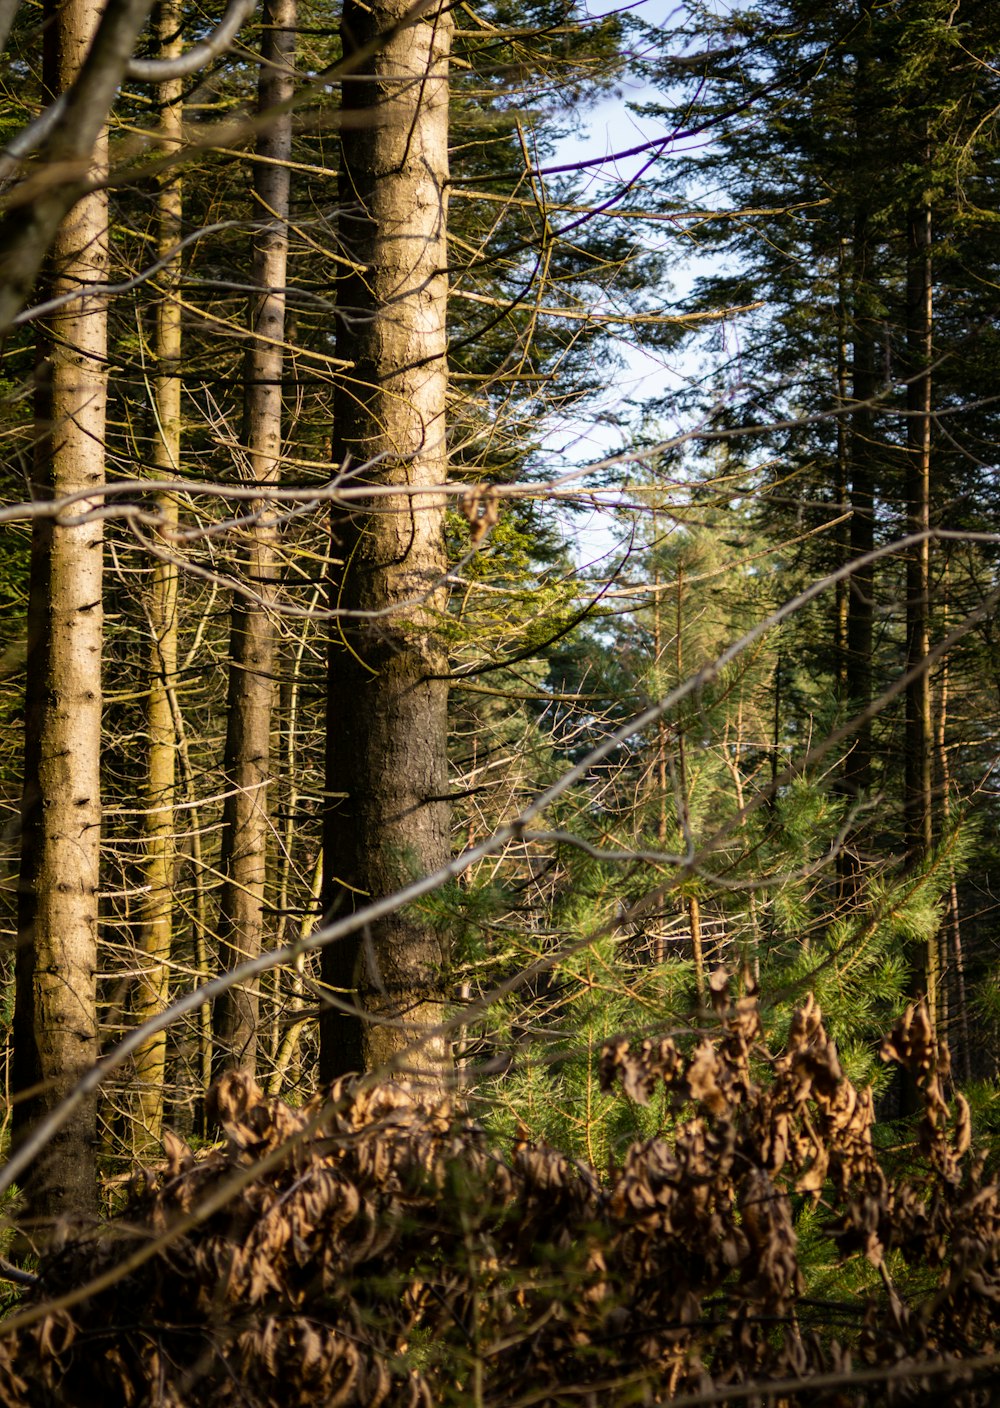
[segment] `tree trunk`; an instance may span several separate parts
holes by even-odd
[[[955,1008],[955,1024],[945,1032],[953,1053],[957,1053],[957,1065],[965,1081],[972,1079],[972,1050],[966,984],[960,906],[954,857],[948,856],[949,884],[944,930],[950,937],[954,970]],[[947,726],[949,702],[949,662],[947,655],[941,660],[940,679],[940,704],[937,722],[937,740],[938,762],[941,787],[941,817],[942,831],[947,837],[951,830],[951,780],[947,741]],[[947,635],[948,625],[948,570],[946,564],[942,608],[942,630]]]
[[[277,591],[277,527],[267,497],[254,500],[245,527],[245,578],[258,600],[235,596],[232,609],[225,769],[226,787],[221,867],[224,875],[219,918],[221,966],[228,970],[259,954],[263,943],[267,849],[269,833],[270,736],[274,694],[275,629],[272,605]],[[257,145],[254,185],[257,219],[266,222],[255,240],[253,282],[258,290],[251,303],[252,333],[246,361],[244,436],[252,482],[264,488],[280,481],[283,376],[292,114],[288,105],[293,93],[297,0],[268,0],[264,7],[262,59],[258,90],[258,112],[268,120]],[[256,984],[232,988],[217,1001],[215,1016],[215,1051],[218,1068],[234,1065],[256,1069],[259,991]]]
[[[836,423],[836,493],[839,512],[845,512],[849,494],[849,428],[845,412],[849,400],[848,375],[848,275],[846,265],[847,239],[841,239],[838,244],[836,388],[838,413]],[[835,594],[835,633],[838,700],[843,704],[847,698],[848,621],[849,617],[849,581],[842,579],[837,582]],[[849,525],[843,525],[837,536],[838,566],[849,560]]]
[[[852,398],[854,403],[850,441],[851,475],[850,496],[851,514],[849,542],[850,560],[855,561],[872,551],[874,546],[875,428],[871,404],[876,392],[876,349],[875,322],[867,305],[873,296],[869,283],[869,239],[866,216],[858,215],[855,233],[855,322],[853,334]],[[847,690],[850,709],[858,714],[870,704],[872,684],[873,610],[874,572],[870,564],[855,571],[850,580],[847,627]],[[845,772],[854,795],[869,789],[871,777],[871,723],[866,721],[859,726]]]
[[[924,201],[911,211],[908,222],[907,277],[907,532],[927,533],[930,523],[932,295],[931,243],[931,207]],[[925,667],[906,689],[904,796],[905,838],[908,864],[917,864],[929,854],[933,843],[932,780],[933,734],[929,672]],[[925,665],[929,651],[930,542],[926,537],[906,555],[906,612],[907,670]],[[928,937],[924,964],[923,981],[932,1020],[937,1016],[939,976],[938,937],[936,931]]]
[[[149,611],[151,654],[147,723],[149,738],[146,785],[146,884],[141,933],[141,968],[135,1004],[135,1018],[138,1025],[164,1011],[168,1001],[168,974],[171,949],[175,849],[176,735],[170,691],[176,687],[178,639],[177,605],[178,569],[172,561],[156,558],[153,563]],[[156,478],[173,480],[179,474],[181,439],[181,361],[182,311],[179,299],[181,275],[179,256],[164,267],[156,313],[155,431],[152,461]],[[165,1031],[149,1037],[136,1054],[136,1093],[133,1150],[138,1156],[159,1143],[162,1131],[167,1040]],[[182,235],[182,188],[179,168],[171,167],[163,175],[158,195],[158,258],[167,261]],[[159,89],[161,149],[168,154],[177,150],[182,138],[182,80],[166,80]],[[156,17],[160,57],[167,60],[181,53],[181,12],[179,0],[161,0]],[[156,496],[166,542],[178,523],[177,499],[170,493]]]
[[[657,804],[657,843],[660,850],[665,852],[667,841],[667,805],[669,781],[668,750],[668,733],[665,719],[661,715],[657,721],[656,774]],[[653,583],[655,590],[653,601],[653,675],[656,695],[661,696],[666,692],[661,673],[663,648],[662,641],[660,577],[659,569],[655,568],[653,575]]]
[[[97,1058],[96,977],[100,835],[101,684],[103,531],[100,519],[80,522],[37,521],[33,527],[28,632],[28,668],[16,989],[14,1083],[22,1098],[15,1107],[15,1140],[58,1103]],[[66,518],[78,520],[102,503],[107,375],[106,296],[93,292],[56,310],[41,333],[37,371],[34,498],[57,499],[80,490],[96,490],[95,498],[76,501]],[[24,1183],[31,1215],[44,1221],[96,1214],[96,1100],[84,1100],[38,1158]],[[80,199],[61,223],[52,246],[50,292],[53,297],[107,282],[109,201],[100,187]],[[44,63],[45,88],[51,97],[66,89],[80,67],[101,12],[89,0],[66,0],[48,5]],[[107,165],[106,135],[100,135],[93,154],[93,173],[99,177]]]
[[[850,275],[851,299],[851,414],[846,446],[848,461],[848,500],[851,515],[848,531],[848,562],[854,562],[873,551],[875,536],[875,491],[876,473],[875,419],[872,403],[876,395],[877,289],[873,278],[874,234],[866,174],[872,167],[878,134],[877,59],[872,52],[872,0],[859,0],[852,103],[853,141],[858,171],[853,202]],[[872,698],[874,623],[874,567],[870,564],[853,571],[848,583],[844,632],[846,648],[841,676],[848,719],[856,718],[866,710]],[[871,789],[872,734],[870,721],[861,721],[857,728],[843,768],[842,790],[851,805]],[[838,858],[838,898],[851,904],[857,895],[862,864],[856,836],[849,836]]]
[[[875,430],[871,404],[876,392],[876,344],[870,281],[870,234],[867,214],[860,209],[855,220],[853,247],[852,410],[849,440],[850,477],[849,500],[851,513],[848,547],[849,561],[855,562],[874,548]],[[856,570],[850,577],[846,607],[846,652],[843,675],[848,717],[857,717],[871,701],[874,606],[874,572],[871,563]],[[844,765],[843,788],[851,804],[868,791],[871,784],[871,722],[860,722]],[[838,860],[840,895],[849,902],[857,891],[862,861],[854,837],[848,840]]]
[[[346,1],[342,27],[344,54],[356,64],[343,82],[340,242],[350,266],[338,286],[337,354],[353,365],[338,381],[335,396],[334,455],[345,471],[345,484],[399,489],[334,512],[331,606],[345,613],[333,625],[329,664],[324,898],[326,911],[340,913],[395,890],[411,876],[435,868],[449,855],[449,809],[441,799],[447,792],[447,659],[438,635],[445,604],[444,496],[419,491],[446,480],[446,270],[448,67],[453,22],[450,10],[433,7],[411,21],[408,0]],[[403,1063],[431,1075],[447,1058],[446,1044],[428,1035],[441,1018],[447,953],[445,941],[426,918],[409,910],[374,925],[364,935],[324,951],[323,974],[334,1003],[322,1022],[321,1073],[326,1080],[348,1070],[377,1068],[418,1038]]]

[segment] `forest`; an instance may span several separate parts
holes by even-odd
[[[0,1408],[379,1408],[682,1405],[992,1405],[1000,1396],[1000,672],[1000,9],[984,0],[651,0],[605,9],[580,0],[0,0],[0,1062]]]

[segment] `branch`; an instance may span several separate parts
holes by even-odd
[[[230,0],[218,26],[206,39],[196,44],[186,53],[171,59],[130,59],[126,74],[133,79],[154,83],[187,78],[225,52],[231,45],[238,31],[255,11],[257,0]]]
[[[66,94],[64,107],[42,147],[39,166],[14,194],[9,211],[0,223],[0,334],[9,328],[28,297],[60,222],[88,187],[93,152],[123,78],[138,37],[152,7],[152,0],[108,0],[93,42],[76,79]]]
[[[294,963],[301,955],[331,945],[428,896],[513,841],[522,840],[531,823],[596,766],[629,739],[714,682],[724,670],[765,635],[842,580],[846,580],[861,567],[895,553],[904,553],[922,539],[942,536],[933,529],[880,547],[817,581],[786,602],[663,697],[620,726],[528,804],[518,816],[478,844],[469,847],[435,871],[337,921],[316,927],[311,933],[247,961],[176,999],[171,1006],[134,1029],[87,1071],[61,1103],[34,1126],[0,1170],[0,1195],[9,1188],[83,1102],[157,1032],[163,1031],[234,986],[251,982],[267,971]],[[495,1001],[555,965],[563,954],[545,954],[434,1031],[450,1032]],[[684,856],[680,871],[697,872],[698,855]],[[950,634],[947,644],[953,644],[970,626],[969,620]],[[573,948],[591,945],[594,936],[589,934]],[[428,1038],[420,1037],[407,1049],[412,1052]],[[391,1065],[394,1071],[407,1053],[401,1052]]]
[[[125,73],[129,77],[148,82],[162,82],[189,77],[228,49],[238,31],[256,9],[257,0],[230,0],[229,7],[213,33],[184,54],[169,60],[129,58]],[[41,145],[62,120],[67,108],[68,94],[63,94],[42,111],[31,123],[9,141],[0,154],[0,181],[7,179],[18,165]],[[4,6],[7,0],[0,0],[0,42],[3,38]]]
[[[64,116],[67,104],[67,94],[62,94],[30,123],[10,140],[0,154],[0,181],[6,180],[14,171],[21,162],[42,144]]]
[[[15,1284],[29,1288],[39,1286],[42,1278],[35,1274],[18,1268],[4,1258],[0,1256],[0,1279]]]

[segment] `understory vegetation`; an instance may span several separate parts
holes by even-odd
[[[10,1408],[55,1404],[154,1405],[303,1405],[455,1404],[780,1402],[786,1404],[991,1403],[996,1302],[1000,1291],[1000,1191],[971,1137],[968,1103],[951,1089],[948,1053],[933,1040],[926,1006],[911,1007],[884,1042],[880,1056],[914,1091],[917,1147],[885,1145],[871,1095],[847,1078],[812,997],[794,1011],[781,1050],[764,1045],[756,988],[716,975],[703,1037],[618,1039],[600,1049],[600,1088],[615,1103],[650,1112],[651,1131],[599,1168],[522,1134],[503,1148],[454,1101],[376,1079],[350,1078],[296,1109],[265,1095],[246,1073],[226,1074],[211,1093],[212,1114],[225,1132],[225,1146],[196,1154],[177,1136],[166,1136],[166,1160],[135,1173],[124,1208],[99,1232],[50,1252],[39,1265],[39,1283],[13,1315],[0,1364],[0,1401]]]

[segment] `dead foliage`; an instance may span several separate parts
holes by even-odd
[[[1000,1278],[1000,1203],[997,1186],[970,1145],[967,1105],[947,1092],[948,1064],[921,1006],[910,1009],[886,1042],[883,1055],[908,1070],[923,1100],[918,1159],[887,1161],[875,1149],[873,1097],[847,1081],[812,998],[795,1015],[784,1053],[774,1058],[763,1049],[755,994],[733,997],[716,982],[717,1032],[684,1051],[671,1039],[609,1043],[602,1057],[602,1081],[630,1100],[663,1102],[665,1128],[604,1175],[541,1145],[519,1142],[503,1156],[474,1122],[399,1085],[346,1081],[297,1111],[265,1097],[246,1074],[229,1074],[211,1092],[227,1146],[200,1158],[168,1136],[165,1163],[137,1176],[128,1210],[94,1239],[68,1244],[41,1267],[42,1283],[21,1305],[43,1304],[112,1270],[111,1285],[0,1339],[0,1404],[9,1407],[153,1405],[158,1408],[293,1408],[297,1405],[485,1405],[661,1403],[710,1391],[754,1404],[989,1403]],[[822,1302],[808,1293],[798,1229],[808,1208],[836,1258],[867,1257],[869,1289],[849,1302]]]

